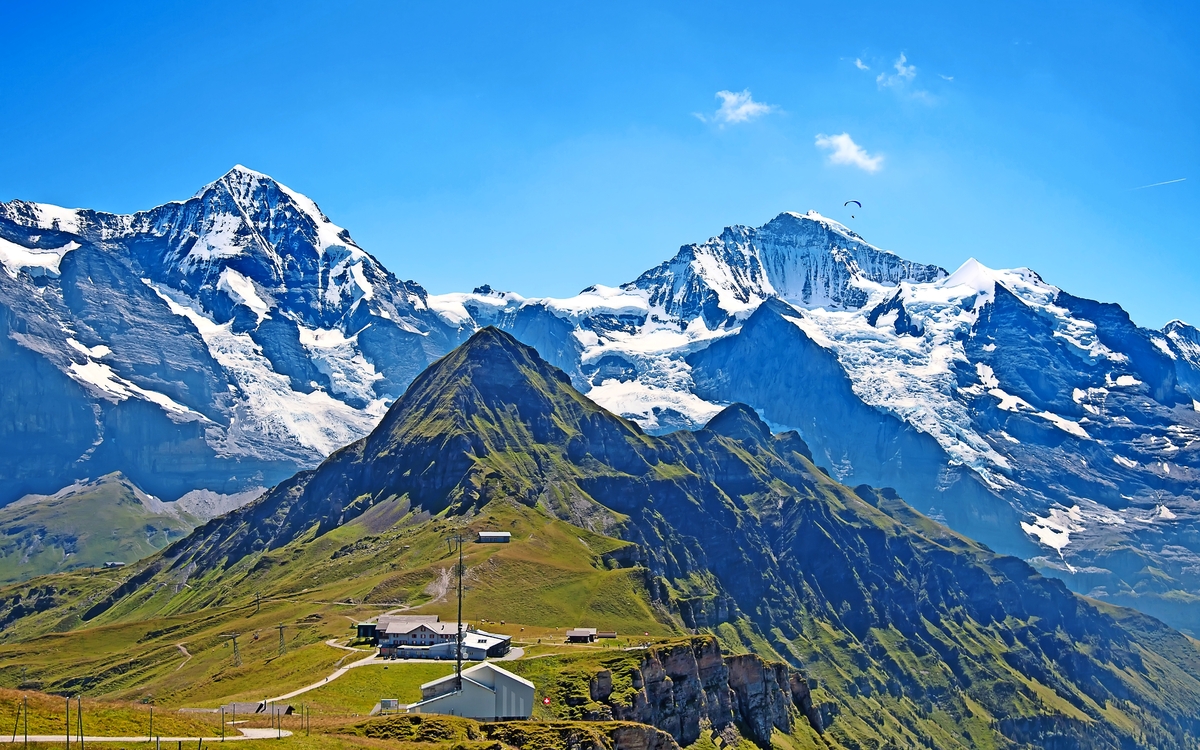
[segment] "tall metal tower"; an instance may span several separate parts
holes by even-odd
[[[242,634],[238,633],[231,633],[229,634],[224,634],[224,636],[232,641],[233,649],[234,666],[239,668],[242,664],[237,639]]]
[[[456,691],[462,691],[462,680],[461,676],[462,664],[463,631],[462,626],[462,600],[463,594],[462,579],[464,571],[463,559],[464,547],[467,540],[461,533],[457,533],[448,539],[452,550],[455,545],[458,551],[457,574],[457,589],[458,607],[456,629],[456,660],[455,687]]]
[[[279,638],[278,655],[283,655],[286,647],[285,643],[284,630],[286,626],[282,624],[276,626],[279,632]]]

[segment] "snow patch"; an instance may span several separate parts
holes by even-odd
[[[1073,421],[1048,411],[1038,412],[1037,416],[1047,420],[1060,429],[1076,437],[1084,439],[1090,439],[1090,436],[1079,423]]]
[[[199,418],[208,421],[205,417],[159,392],[142,388],[133,383],[118,376],[109,365],[91,360],[82,363],[72,362],[69,369],[72,377],[78,381],[90,384],[121,401],[131,397],[137,397],[155,404],[167,411]]]
[[[1019,412],[1022,407],[1032,410],[1032,406],[1018,396],[1008,393],[998,388],[993,388],[987,393],[1000,400],[996,407],[1004,411]]]
[[[226,267],[221,272],[217,286],[218,290],[226,292],[236,303],[244,305],[253,311],[257,316],[259,324],[268,316],[267,314],[271,307],[259,294],[254,282],[244,275],[234,269]]]
[[[60,273],[60,262],[66,254],[79,248],[80,244],[73,241],[59,248],[49,249],[27,248],[0,237],[0,263],[11,278],[17,278],[20,271],[25,270],[32,276],[45,276],[58,277]]]
[[[985,388],[992,389],[997,389],[999,385],[999,381],[995,376],[992,368],[984,363],[976,363],[976,369],[977,375]]]
[[[88,347],[75,339],[69,337],[66,342],[77,351],[93,359],[100,359],[111,354],[111,349],[107,346],[102,344],[92,347]]]
[[[1168,343],[1163,339],[1157,336],[1152,336],[1150,337],[1152,344],[1164,354],[1173,360],[1177,359],[1177,356]]]
[[[1042,544],[1055,550],[1061,555],[1062,551],[1070,542],[1070,534],[1084,530],[1082,511],[1077,504],[1068,509],[1057,507],[1051,508],[1047,516],[1041,517],[1035,515],[1032,522],[1021,522],[1020,524],[1025,533],[1035,538]]]

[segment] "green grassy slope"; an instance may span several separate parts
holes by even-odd
[[[323,644],[329,637],[348,638],[354,621],[402,606],[454,618],[457,605],[447,580],[456,560],[445,543],[448,535],[497,528],[512,532],[515,541],[501,545],[467,544],[464,614],[468,621],[503,620],[513,625],[487,624],[482,627],[530,640],[560,638],[564,629],[584,624],[624,632],[679,633],[677,624],[648,601],[639,569],[610,568],[610,560],[629,544],[572,526],[536,508],[501,501],[477,515],[399,524],[373,534],[369,522],[352,522],[316,540],[301,539],[212,577],[211,584],[198,577],[184,586],[145,587],[82,627],[79,615],[137,571],[60,574],[0,589],[0,621],[27,600],[39,604],[30,592],[61,588],[61,603],[10,621],[0,636],[0,684],[16,685],[22,668],[47,691],[77,690],[130,698],[153,696],[163,705],[213,706],[227,699],[259,700],[268,682],[277,694],[307,685],[330,673],[349,653]],[[235,667],[226,633],[239,632],[243,667]],[[286,653],[279,657],[277,624],[285,624]],[[182,642],[192,658],[186,660],[178,646]]]
[[[94,567],[110,561],[129,563],[142,559],[186,535],[198,524],[198,520],[185,513],[174,513],[150,507],[153,502],[118,472],[90,482],[72,486],[53,496],[32,496],[0,509],[0,584],[21,581],[39,575],[84,567]]]

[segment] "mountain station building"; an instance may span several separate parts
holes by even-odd
[[[454,674],[421,685],[422,700],[407,707],[410,713],[451,715],[489,721],[497,720],[528,719],[532,713],[535,688],[533,683],[491,663],[487,662],[461,670],[462,690],[456,690]]]
[[[455,659],[457,654],[456,624],[452,622],[441,622],[437,615],[380,615],[374,623],[362,623],[357,626],[360,637],[372,637],[379,647],[380,656],[386,658]],[[512,637],[470,628],[467,624],[462,623],[463,659],[471,661],[482,661],[486,659],[502,657],[510,651]]]

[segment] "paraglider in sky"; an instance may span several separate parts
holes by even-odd
[[[857,205],[861,209],[863,204],[857,200],[849,200],[844,203],[844,207],[852,203]],[[855,216],[851,214],[851,218],[855,218]]]

